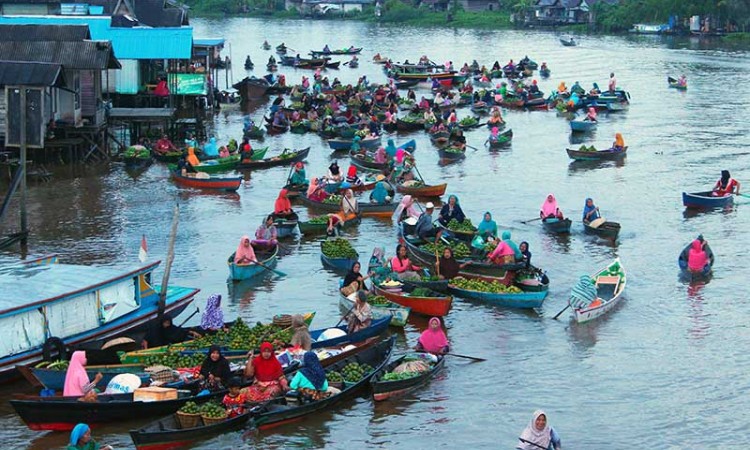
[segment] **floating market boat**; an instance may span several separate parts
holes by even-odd
[[[289,151],[286,149],[280,154],[274,157],[257,160],[258,161],[253,160],[249,161],[245,160],[238,162],[235,168],[239,170],[252,169],[259,169],[286,165],[304,160],[308,155],[310,151],[310,147],[299,150]]]
[[[299,223],[299,218],[297,214],[292,211],[291,215],[285,216],[279,216],[272,214],[274,220],[274,224],[277,230],[277,238],[284,238],[292,236]]]
[[[350,151],[349,154],[351,160],[354,165],[361,169],[381,172],[389,166],[388,162],[380,164],[375,162],[373,157],[367,154],[358,153],[354,153]],[[398,146],[397,149],[404,150],[407,154],[407,156],[411,155],[416,149],[416,140],[411,140]]]
[[[219,177],[211,176],[207,177],[193,176],[184,176],[175,170],[171,172],[172,178],[178,186],[191,188],[202,189],[226,191],[237,191],[241,185],[242,181],[242,177]]]
[[[392,215],[399,203],[391,201],[391,203],[382,204],[358,202],[358,208],[361,215],[371,215],[388,216]],[[314,201],[305,196],[300,196],[299,198],[302,204],[313,210],[334,213],[339,212],[341,208],[340,207],[339,202],[332,203],[320,202]]]
[[[524,284],[508,284],[506,279],[502,279],[477,275],[471,275],[462,273],[461,276],[466,280],[462,281],[454,278],[449,285],[449,292],[459,297],[466,299],[482,301],[493,305],[508,308],[518,308],[522,309],[537,308],[541,307],[548,293],[548,285],[535,286],[529,290]],[[497,290],[491,292],[479,289],[479,283],[476,289],[470,287],[473,280],[482,284],[483,287],[487,285],[483,283],[492,283],[496,285]],[[467,283],[466,287],[463,283]]]
[[[717,196],[711,191],[703,192],[689,193],[683,192],[682,195],[683,205],[688,208],[701,209],[724,208],[733,204],[733,195]]]
[[[510,143],[513,137],[513,133],[512,128],[508,130],[503,132],[498,135],[497,139],[488,139],[489,149],[495,149],[500,148]]]
[[[687,90],[688,87],[687,84],[681,85],[677,79],[670,77],[668,77],[668,84],[670,88],[673,88],[679,90]]]
[[[126,169],[133,170],[142,170],[148,167],[153,163],[153,159],[151,150],[141,145],[135,145],[128,148],[123,155],[123,159]]]
[[[567,40],[562,38],[559,39],[560,43],[564,46],[569,47],[576,46],[577,44],[573,37]]]
[[[408,181],[396,186],[396,191],[405,195],[410,195],[418,197],[439,197],[445,194],[447,187],[447,183],[436,185],[430,185],[419,182],[419,184],[411,184],[407,185]]]
[[[585,232],[590,234],[594,234],[607,239],[616,239],[619,234],[621,227],[620,223],[609,221],[605,221],[599,224],[598,225],[594,223],[596,221],[589,222],[584,220],[583,223]]]
[[[32,385],[59,392],[63,392],[66,374],[66,370],[57,368],[22,366],[17,366],[17,368]],[[138,364],[130,365],[115,365],[93,366],[86,366],[86,371],[90,379],[93,380],[97,373],[102,373],[102,378],[98,385],[105,386],[116,376],[125,373],[129,373],[137,375],[141,380],[142,385],[147,385],[150,381],[151,374],[144,372],[145,366]]]
[[[444,367],[445,358],[442,354],[437,356],[437,362],[431,362],[431,359],[423,357],[427,355],[418,353],[411,355],[405,355],[387,364],[379,373],[375,375],[371,381],[371,386],[373,393],[373,397],[375,401],[382,401],[402,396],[407,394],[426,384]],[[423,361],[430,364],[429,370],[415,373],[410,377],[401,379],[389,380],[385,380],[386,374],[390,373],[398,366],[411,360],[416,361]]]
[[[453,161],[465,158],[466,150],[451,146],[446,148],[439,148],[438,151],[439,157],[444,160]]]
[[[264,273],[269,270],[257,264],[247,264],[239,265],[234,263],[235,253],[232,253],[227,260],[231,281],[237,281],[248,280]],[[261,263],[266,266],[271,266],[276,263],[278,252],[278,246],[274,246],[272,250],[258,248],[254,243],[251,243],[254,249],[256,256]]]
[[[566,151],[568,155],[571,159],[583,161],[617,160],[625,157],[627,152],[628,147],[626,146],[621,150],[617,150],[610,148],[605,150],[585,151],[567,148]]]
[[[411,309],[389,301],[374,303],[372,299],[368,299],[368,303],[370,304],[374,320],[376,320],[389,316],[391,317],[390,324],[391,326],[400,327],[404,327],[408,319]],[[341,313],[347,314],[354,306],[355,300],[341,294],[340,293],[339,305]]]
[[[306,236],[327,233],[327,223],[328,217],[324,215],[325,216],[320,216],[323,220],[313,221],[315,220],[299,222],[298,225],[301,233]],[[358,225],[361,221],[361,217],[357,217],[343,222],[344,223],[339,222],[341,228],[344,229]]]
[[[572,220],[568,218],[562,220],[555,218],[544,218],[542,222],[543,227],[546,231],[557,234],[565,234],[569,233],[572,224]]]
[[[678,258],[678,264],[681,270],[683,276],[691,281],[705,279],[711,275],[715,257],[713,252],[707,242],[703,248],[708,258],[708,264],[704,267],[702,271],[695,272],[688,269],[688,256],[692,245],[692,241],[683,249]]]
[[[574,132],[586,132],[595,130],[597,126],[597,121],[579,120],[571,120],[570,123],[571,130]]]
[[[373,369],[365,374],[358,380],[344,381],[343,388],[340,393],[315,401],[292,404],[283,397],[277,398],[266,404],[263,411],[250,420],[249,427],[264,430],[295,421],[300,420],[305,416],[330,407],[345,399],[354,397],[368,386],[371,378],[382,370],[390,357],[395,341],[395,337],[391,337],[370,348],[326,368],[326,372],[341,371],[350,363],[366,364]]]
[[[347,273],[351,269],[354,263],[358,261],[359,256],[355,251],[356,256],[351,258],[344,258],[330,257],[326,256],[323,250],[324,246],[327,241],[323,241],[321,244],[321,254],[320,258],[323,265],[336,271]],[[348,241],[344,239],[341,241],[348,243]],[[334,243],[337,240],[333,240]]]
[[[128,332],[146,330],[159,315],[159,288],[147,282],[160,261],[137,266],[103,267],[65,264],[58,264],[57,254],[44,257],[5,267],[0,273],[0,289],[13,294],[0,302],[0,333],[5,333],[0,343],[0,383],[19,377],[16,366],[37,364],[65,352],[65,347],[80,345],[94,340],[116,338]],[[165,312],[176,316],[183,311],[200,290],[192,288],[171,286],[166,291]]]
[[[330,148],[335,151],[348,151],[351,149],[353,142],[353,138],[333,138],[327,140]],[[370,137],[366,138],[359,141],[360,147],[366,149],[376,149],[381,142],[381,138],[379,136],[374,138]]]
[[[622,299],[621,295],[625,288],[626,284],[626,276],[625,271],[620,262],[619,257],[606,267],[592,276],[596,286],[597,292],[597,298],[591,303],[586,306],[578,307],[572,304],[572,298],[569,302],[574,309],[575,321],[581,323],[595,319],[605,314],[613,309]]]
[[[346,49],[337,49],[325,51],[326,50],[316,51],[311,51],[310,54],[314,56],[319,55],[350,55],[359,54],[363,48],[357,48],[353,47]]]

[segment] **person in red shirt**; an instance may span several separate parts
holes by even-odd
[[[722,197],[733,194],[740,195],[740,184],[736,179],[731,178],[729,170],[722,170],[720,180],[718,180],[713,190],[713,195],[715,196]]]

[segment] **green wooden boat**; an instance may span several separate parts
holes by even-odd
[[[201,164],[195,167],[198,172],[215,173],[227,172],[233,170],[240,160],[240,155],[236,154],[225,158],[221,158],[203,161]],[[252,160],[258,160],[263,159],[269,147],[262,148],[253,150]],[[177,164],[169,164],[168,167],[173,171],[177,169]]]
[[[326,218],[326,222],[323,222],[312,220],[304,222],[298,222],[298,226],[302,234],[306,236],[326,234],[327,230],[327,215],[317,216]],[[361,222],[361,217],[357,217],[346,221],[340,225],[343,230],[357,225]]]

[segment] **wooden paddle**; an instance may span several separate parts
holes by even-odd
[[[538,217],[536,218],[523,221],[520,222],[524,224],[525,224],[539,220],[543,219],[540,217]]]
[[[540,445],[536,443],[520,438],[518,438],[521,442],[533,445],[544,450],[547,450],[547,448]]]
[[[553,320],[557,320],[559,316],[571,306],[569,302],[568,305],[559,312],[553,317]]]
[[[450,353],[443,353],[443,355],[456,357],[473,360],[473,361],[482,362],[486,361],[486,359],[471,356],[452,353],[448,352]],[[423,350],[419,350],[421,351],[416,351],[419,353],[430,353]]]
[[[286,276],[287,276],[287,274],[283,272],[273,269],[259,261],[255,261],[254,263],[262,267],[267,270],[272,272],[281,277]]]
[[[200,312],[199,308],[195,308],[197,309],[179,325],[178,324],[178,328],[180,328],[185,325],[188,321],[189,320],[198,313]]]
[[[337,328],[346,317],[355,309],[357,300],[355,300],[354,305],[349,310],[337,323],[334,327],[335,328]]]
[[[435,250],[436,265],[435,265],[438,278],[440,275],[440,269],[438,253],[437,248]]]
[[[467,147],[476,151],[478,150],[478,148],[470,145],[466,144],[466,148]]]
[[[739,193],[735,194],[735,195],[747,198],[750,198],[750,195],[746,194],[742,194]]]

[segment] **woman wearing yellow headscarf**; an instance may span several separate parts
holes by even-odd
[[[621,133],[616,133],[615,136],[615,140],[613,144],[613,149],[618,151],[622,151],[624,149],[625,145],[623,137]]]
[[[195,168],[199,165],[200,165],[200,161],[195,154],[195,151],[193,147],[188,147],[188,154],[187,159],[188,163]]]

